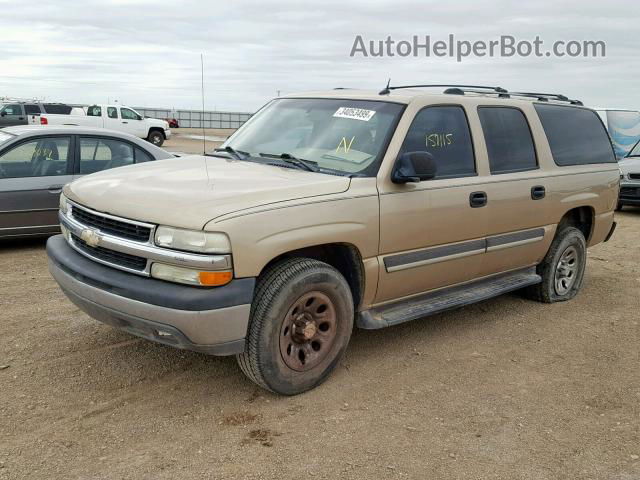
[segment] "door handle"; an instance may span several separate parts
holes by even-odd
[[[534,200],[539,200],[545,198],[546,192],[546,190],[544,186],[535,186],[531,188],[531,198]]]
[[[50,194],[60,194],[62,191],[63,185],[52,185],[47,188]]]
[[[24,120],[24,117],[19,117],[19,120]]]
[[[129,123],[125,121],[121,122],[124,124],[128,124]]]
[[[486,192],[474,192],[470,194],[469,198],[470,206],[473,208],[477,208],[485,206],[487,203],[487,196]]]

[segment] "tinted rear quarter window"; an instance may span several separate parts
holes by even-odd
[[[33,104],[25,104],[24,106],[26,114],[29,115],[40,114],[41,112],[39,105]]]
[[[62,104],[44,104],[43,106],[44,108],[46,113],[53,114],[62,114],[67,115],[71,113],[72,107]]]
[[[431,153],[435,160],[437,168],[436,178],[449,178],[476,175],[475,159],[467,117],[462,107],[458,106],[434,106],[425,108],[416,115],[404,141],[401,153],[424,151]]]
[[[555,163],[560,166],[564,166],[605,163],[617,163],[611,142],[603,124],[596,112],[585,108],[554,105],[535,104],[535,108],[539,116],[549,143]]]
[[[478,111],[487,147],[491,173],[495,174],[531,170],[537,168],[537,157],[529,125],[523,112],[517,108],[503,107],[480,107]]]

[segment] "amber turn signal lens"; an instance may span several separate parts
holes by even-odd
[[[227,271],[223,272],[199,272],[199,280],[201,285],[206,286],[219,286],[227,284],[231,281],[233,276],[232,272]]]

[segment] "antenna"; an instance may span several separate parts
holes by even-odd
[[[203,137],[203,155],[207,154],[206,153],[206,144],[205,125],[204,120],[205,108],[204,85],[204,66],[203,55],[201,52],[201,86],[202,106],[201,121]]]
[[[378,93],[381,95],[386,95],[390,93],[390,79],[389,77],[386,87],[380,92]]]

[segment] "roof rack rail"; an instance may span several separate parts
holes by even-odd
[[[391,86],[387,85],[383,90],[378,93],[381,95],[385,95],[389,94],[393,90],[401,89],[420,88],[446,88],[451,87],[448,89],[479,89],[492,91],[495,93],[509,93],[505,89],[495,86],[465,85],[446,84],[420,84],[416,85]]]
[[[575,105],[582,106],[583,102],[575,99],[571,99],[564,95],[559,94],[528,92],[511,92],[501,87],[497,86],[464,85],[446,84],[426,84],[398,86],[391,86],[389,84],[378,94],[382,95],[388,95],[393,90],[415,88],[446,88],[443,93],[455,95],[465,95],[465,93],[471,93],[496,95],[500,98],[510,98],[513,96],[535,98],[539,101],[546,102],[550,100],[554,101],[565,102]]]
[[[571,99],[564,95],[560,94],[556,94],[533,92],[510,92],[510,95],[527,97],[536,98],[540,101],[545,102],[551,100],[558,101],[567,102],[573,105],[577,105],[582,106],[583,102],[575,99]]]

